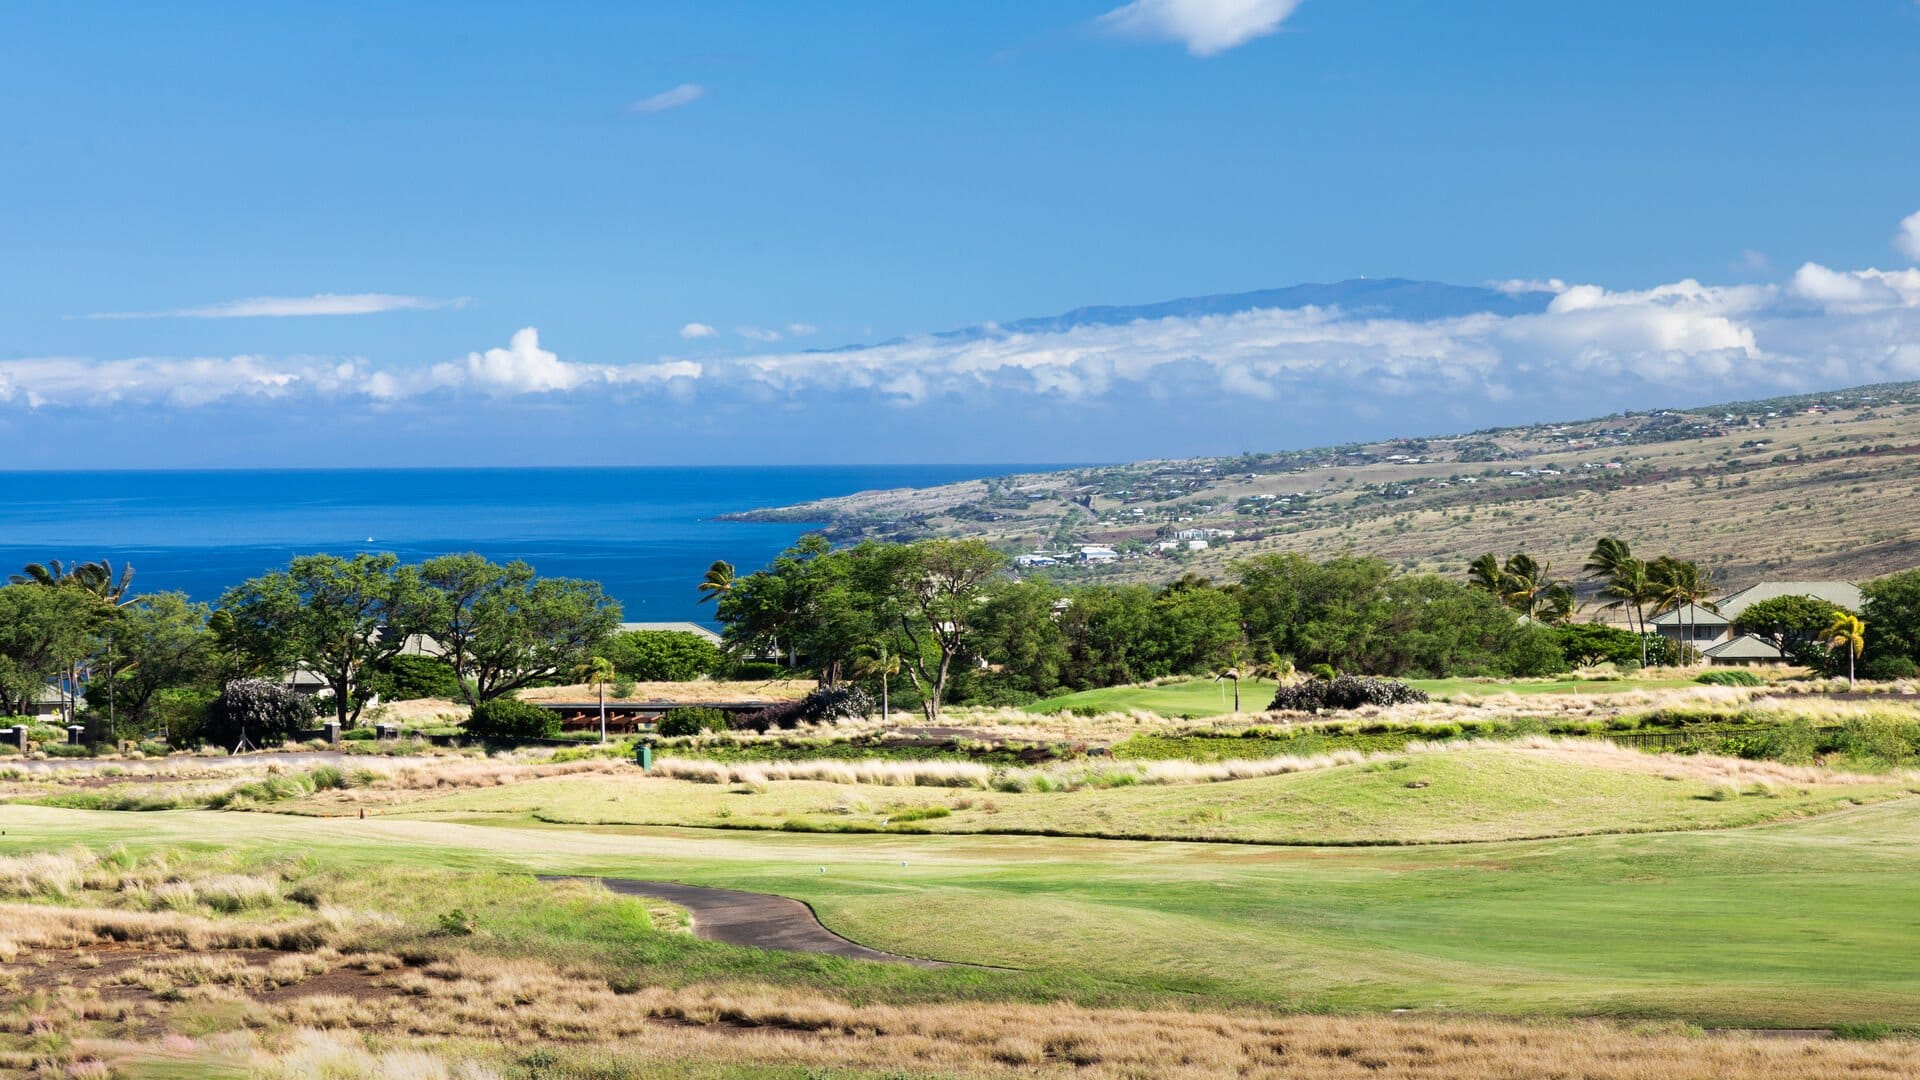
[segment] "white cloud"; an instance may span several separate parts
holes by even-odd
[[[0,401],[28,407],[198,406],[214,402],[293,399],[395,403],[428,396],[563,400],[609,394],[800,407],[816,402],[917,404],[944,399],[990,409],[1036,400],[1133,402],[1139,408],[1230,398],[1312,403],[1315,412],[1333,416],[1359,402],[1401,402],[1410,415],[1465,419],[1499,407],[1512,417],[1539,401],[1563,413],[1572,402],[1606,408],[1776,393],[1920,377],[1920,269],[1837,269],[1807,262],[1783,282],[1715,285],[1690,278],[1633,291],[1560,281],[1511,283],[1554,293],[1542,310],[1517,316],[1485,312],[1424,320],[1317,307],[1158,318],[1027,333],[990,325],[965,334],[923,335],[879,345],[826,352],[787,348],[721,360],[599,363],[562,358],[529,326],[504,345],[431,364],[374,364],[359,358],[241,356],[107,360],[59,357],[0,360]],[[742,325],[738,334],[756,341],[781,341],[783,332]]]
[[[712,326],[697,322],[688,322],[679,329],[679,336],[684,339],[691,340],[712,337],[719,332]]]
[[[810,336],[819,333],[819,327],[803,322],[788,323],[785,329],[788,336],[799,337]]]
[[[1755,249],[1748,248],[1742,250],[1740,257],[1732,264],[1732,268],[1739,272],[1754,274],[1767,274],[1773,271],[1772,262],[1766,254]]]
[[[1488,287],[1507,295],[1518,295],[1530,293],[1545,292],[1558,294],[1566,291],[1568,287],[1564,281],[1558,278],[1547,279],[1511,279],[1489,282]]]
[[[664,112],[691,104],[706,96],[708,92],[703,85],[692,83],[684,83],[670,89],[630,103],[626,108],[629,113],[649,114]]]
[[[1893,241],[1895,249],[1908,258],[1920,260],[1920,210],[1901,220],[1900,228]]]
[[[508,346],[468,354],[464,359],[428,365],[378,368],[359,358],[233,356],[229,357],[149,358],[103,361],[65,357],[0,360],[0,401],[30,406],[108,407],[125,404],[191,407],[246,399],[365,399],[386,404],[437,392],[471,392],[494,398],[573,392],[600,387],[659,387],[672,393],[677,382],[700,379],[705,369],[700,362],[680,360],[613,365],[583,364],[564,360],[540,345],[537,330],[527,327],[513,335]]]
[[[1134,0],[1101,16],[1095,22],[1105,30],[1120,36],[1151,40],[1169,40],[1183,43],[1192,56],[1208,57],[1275,32],[1299,5],[1300,0]]]
[[[365,315],[401,310],[428,310],[463,307],[469,302],[467,298],[444,299],[379,293],[342,294],[323,293],[304,297],[253,297],[197,307],[147,312],[109,312],[88,314],[89,319],[209,318],[288,317]]]

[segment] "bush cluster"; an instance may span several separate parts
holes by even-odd
[[[1268,709],[1272,711],[1291,711],[1315,713],[1332,710],[1350,710],[1370,705],[1383,706],[1428,701],[1428,694],[1399,680],[1383,678],[1342,675],[1329,680],[1309,679],[1280,687]]]
[[[697,706],[687,706],[673,709],[664,714],[655,726],[658,735],[670,737],[690,736],[709,731],[725,731],[731,727],[729,715],[722,709]]]
[[[850,684],[818,688],[798,701],[780,703],[737,718],[732,725],[737,729],[761,732],[776,728],[791,729],[803,723],[822,723],[865,716],[875,711],[875,701],[864,689]]]
[[[463,726],[469,734],[483,739],[552,738],[560,733],[560,717],[557,712],[511,697],[498,697],[476,705]]]
[[[239,679],[228,683],[208,707],[203,732],[205,738],[219,746],[230,748],[238,743],[243,733],[252,744],[261,746],[278,745],[287,741],[296,731],[313,723],[315,710],[311,700],[287,687],[261,679]]]
[[[1707,685],[1752,687],[1764,685],[1764,680],[1752,672],[1739,669],[1718,669],[1705,672],[1695,677],[1694,682]]]

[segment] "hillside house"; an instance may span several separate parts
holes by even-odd
[[[1857,613],[1862,607],[1862,595],[1856,584],[1840,581],[1792,581],[1784,582],[1762,582],[1719,598],[1715,603],[1716,611],[1690,605],[1662,613],[1648,621],[1656,632],[1670,640],[1688,642],[1700,649],[1711,664],[1778,663],[1785,659],[1772,641],[1752,635],[1735,635],[1734,626],[1743,611],[1757,602],[1788,596],[1804,596],[1820,599]]]

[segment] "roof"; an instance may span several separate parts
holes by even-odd
[[[1784,655],[1772,641],[1750,634],[1744,634],[1704,650],[1703,655],[1709,659],[1746,660],[1785,660]]]
[[[1718,613],[1688,605],[1677,610],[1670,610],[1648,621],[1657,626],[1695,625],[1721,625],[1733,623],[1747,607],[1762,601],[1788,596],[1809,596],[1856,612],[1862,607],[1862,596],[1858,587],[1850,582],[1838,581],[1785,581],[1781,582],[1763,582],[1724,596],[1717,601]]]
[[[721,635],[704,625],[690,621],[658,621],[656,622],[621,622],[618,628],[621,632],[643,631],[648,632],[675,632],[695,634],[715,644],[723,643]]]

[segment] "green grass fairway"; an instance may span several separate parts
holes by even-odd
[[[137,815],[0,805],[0,852],[117,843],[298,854],[402,888],[420,867],[630,875],[776,892],[807,900],[830,927],[862,943],[900,952],[1029,969],[1017,986],[1056,985],[1062,998],[1159,994],[1198,1004],[1256,1004],[1290,1008],[1680,1017],[1706,1024],[1816,1026],[1853,1022],[1920,1025],[1920,800],[1907,799],[1793,824],[1743,830],[1390,849],[1284,848],[1027,837],[756,834],[671,829],[552,827],[495,818],[500,824],[181,811]],[[991,988],[993,973],[864,973],[850,962],[800,961],[745,952],[732,970],[737,977],[818,974],[848,984],[870,976],[877,994],[889,984]]]
[[[1072,710],[1111,712],[1138,710],[1169,717],[1204,717],[1229,714],[1234,710],[1231,682],[1216,683],[1209,679],[1194,679],[1151,686],[1126,686],[1103,688],[1059,695],[1025,706],[1028,711],[1044,713]],[[1277,683],[1270,680],[1243,679],[1240,685],[1242,711],[1263,712],[1274,696]]]
[[[1057,695],[1026,706],[1028,712],[1051,713],[1067,710],[1118,712],[1137,710],[1169,717],[1202,718],[1232,714],[1232,685],[1201,678],[1149,686],[1119,686]],[[1615,679],[1534,679],[1488,680],[1460,678],[1407,680],[1437,699],[1509,694],[1590,694],[1669,689],[1694,685],[1690,677],[1658,678],[1626,677]],[[1248,679],[1241,682],[1242,712],[1263,712],[1273,697],[1276,685],[1273,681]]]
[[[1501,748],[1406,754],[1360,764],[1247,780],[1016,794],[958,789],[773,781],[763,790],[631,775],[560,777],[439,797],[399,806],[394,813],[427,815],[518,814],[560,824],[680,825],[735,828],[1030,833],[1124,838],[1252,841],[1289,844],[1370,844],[1435,843],[1740,826],[1815,814],[1913,792],[1913,783],[1747,786],[1737,795],[1701,778],[1669,779],[1657,772],[1658,760],[1633,758],[1637,768],[1590,762],[1573,753]],[[353,813],[355,804],[320,799],[292,807],[305,812]]]

